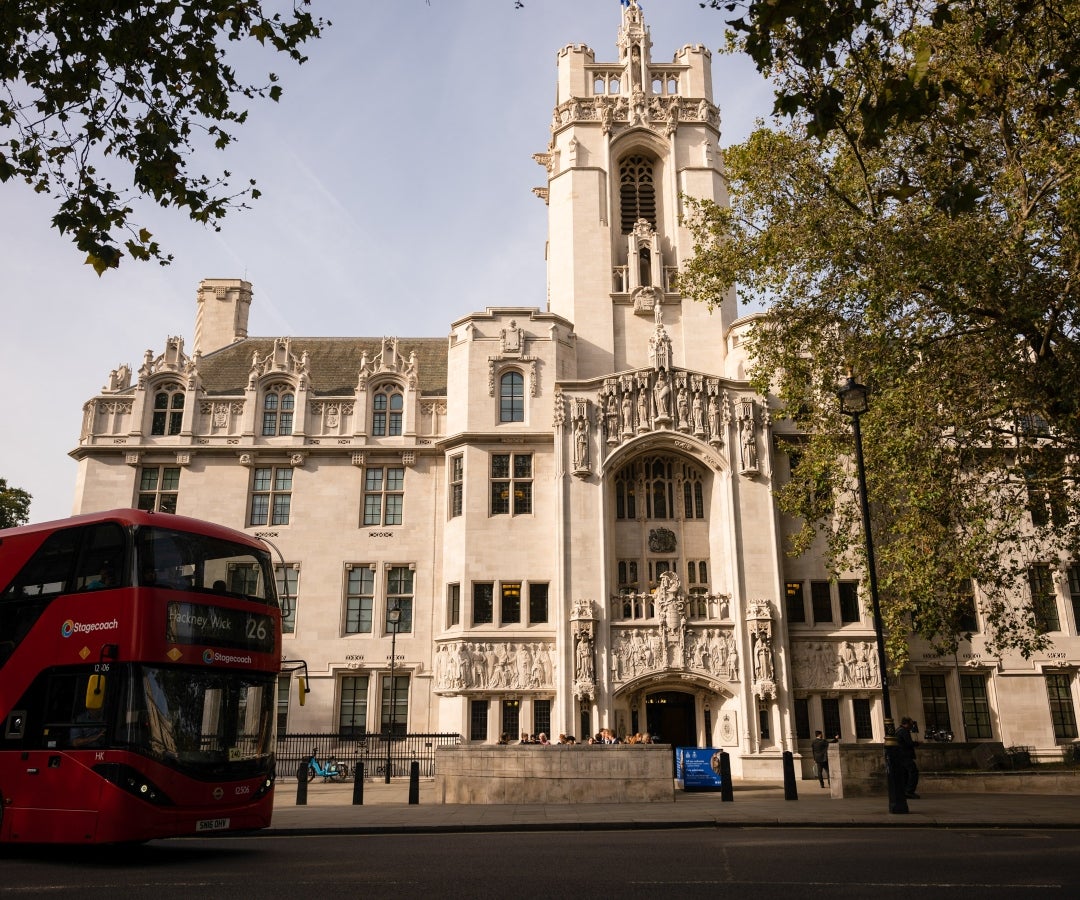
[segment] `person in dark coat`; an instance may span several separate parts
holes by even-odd
[[[907,798],[920,799],[916,791],[919,779],[919,772],[916,762],[916,745],[912,736],[912,719],[908,717],[903,717],[899,726],[896,730],[896,738],[898,746],[896,757],[905,774],[905,793]]]
[[[829,769],[828,746],[830,741],[824,739],[822,731],[815,731],[814,738],[811,744],[811,751],[817,770],[820,785],[823,789],[825,786],[825,780],[829,775]]]

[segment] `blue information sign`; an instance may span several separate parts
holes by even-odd
[[[677,778],[685,790],[720,790],[722,785],[720,774],[720,752],[717,748],[676,747]]]

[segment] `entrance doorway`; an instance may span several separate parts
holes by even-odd
[[[655,741],[670,744],[674,747],[697,747],[697,733],[694,696],[689,693],[674,691],[651,694],[646,697],[646,710],[647,728]]]

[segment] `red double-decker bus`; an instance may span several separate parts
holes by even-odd
[[[271,819],[274,776],[275,692],[281,657],[280,618],[269,551],[263,543],[235,530],[179,516],[126,509],[79,516],[0,532],[0,842],[118,842],[266,827]]]

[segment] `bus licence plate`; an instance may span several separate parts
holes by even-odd
[[[230,818],[217,818],[213,819],[197,820],[196,825],[196,832],[203,832],[227,829],[230,824]]]

